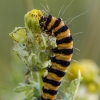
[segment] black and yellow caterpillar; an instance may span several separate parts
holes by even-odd
[[[54,57],[51,57],[51,60],[52,64],[50,68],[48,68],[48,72],[47,76],[43,78],[44,86],[43,85],[41,100],[55,100],[56,96],[57,96],[57,92],[63,78],[67,70],[67,68],[70,64],[71,58],[72,58],[73,50],[73,43],[72,34],[71,36],[70,31],[67,26],[62,19],[53,17],[54,16],[49,15],[47,16],[42,16],[39,21],[39,23],[41,27],[42,30],[51,35],[54,35],[56,37],[56,41],[57,47],[52,50],[54,54]]]

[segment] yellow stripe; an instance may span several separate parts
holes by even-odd
[[[70,30],[68,28],[66,31],[59,34],[58,34],[56,38],[58,39],[56,40],[60,40],[67,36],[70,36]]]
[[[45,89],[58,90],[59,86],[54,86],[48,83],[44,83],[44,87]]]
[[[72,54],[68,55],[60,54],[55,54],[56,58],[57,59],[67,61],[71,61]]]
[[[56,63],[52,63],[52,68],[57,69],[61,71],[66,72],[68,66],[64,67]]]
[[[48,30],[53,26],[56,20],[56,18],[52,16],[52,17],[51,21],[47,27]]]
[[[66,43],[60,44],[56,47],[58,47],[58,49],[63,49],[67,48],[68,49],[72,49],[73,47],[73,41],[69,42],[71,43]]]
[[[42,95],[44,99],[48,99],[53,100],[56,98],[56,95],[51,95],[47,93],[43,93],[43,95]]]
[[[49,72],[47,75],[47,79],[48,79],[60,82],[62,79],[62,77],[58,77],[56,74]]]

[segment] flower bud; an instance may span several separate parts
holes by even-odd
[[[33,10],[29,12],[24,16],[25,26],[27,29],[33,33],[39,33],[41,31],[39,21],[41,16],[43,16],[43,12],[42,12],[39,10],[33,9]]]

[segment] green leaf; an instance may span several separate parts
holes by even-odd
[[[64,100],[75,100],[79,87],[81,79],[82,79],[80,71],[78,71],[78,75],[77,79],[71,81],[70,85],[68,89],[68,93],[63,92],[65,93]]]

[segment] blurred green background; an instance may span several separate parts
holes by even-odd
[[[42,10],[45,9],[41,6],[40,2],[41,3],[45,6],[46,6],[46,4],[45,0],[0,0],[0,100],[15,100],[15,96],[16,96],[16,100],[19,100],[17,96],[19,95],[15,93],[14,94],[13,88],[16,87],[19,82],[24,82],[25,65],[22,62],[16,55],[12,50],[14,45],[12,40],[9,36],[9,33],[13,31],[15,27],[24,26],[24,15],[29,11],[33,9],[38,9]],[[73,59],[77,61],[81,59],[90,59],[94,61],[100,66],[100,60],[99,62],[100,56],[100,31],[100,0],[74,0],[70,6],[67,9],[62,17],[64,21],[70,22],[71,19],[89,10],[87,13],[75,19],[69,24],[68,25],[70,29],[72,34],[74,34],[74,47],[80,49],[80,53],[76,50],[75,49]],[[54,16],[57,16],[59,11],[64,4],[64,8],[70,4],[71,0],[46,0],[48,5],[50,9],[50,14]],[[75,35],[75,33],[80,33],[78,32],[82,32],[81,34]],[[62,13],[64,9],[60,12]],[[13,97],[14,95],[14,99]]]

